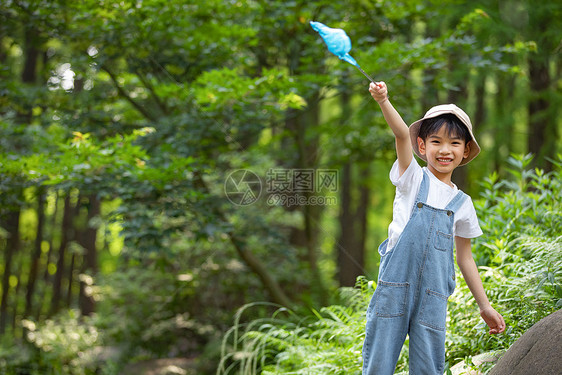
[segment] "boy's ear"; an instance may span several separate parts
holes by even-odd
[[[425,143],[423,139],[421,137],[417,137],[418,148],[421,155],[425,155],[425,151],[426,151],[425,147]]]
[[[464,155],[463,153],[463,158],[467,158],[469,156],[471,143],[473,141],[468,141],[465,146]]]

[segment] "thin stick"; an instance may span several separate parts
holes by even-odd
[[[375,81],[364,71],[360,67],[356,65],[356,66],[361,72],[364,75],[372,82],[375,83]]]

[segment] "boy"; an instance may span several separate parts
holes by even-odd
[[[386,83],[370,83],[369,92],[378,103],[387,122],[395,136],[397,159],[390,173],[390,179],[396,187],[392,222],[389,227],[389,238],[378,247],[381,258],[377,288],[367,311],[366,337],[363,347],[363,375],[393,375],[405,337],[409,335],[409,362],[410,374],[443,375],[445,360],[445,333],[447,300],[455,288],[455,276],[453,250],[453,238],[456,243],[457,263],[479,307],[481,315],[493,335],[505,331],[504,318],[491,307],[484,290],[471,251],[471,239],[482,234],[471,199],[450,181],[454,169],[469,162],[479,153],[480,149],[473,135],[469,116],[454,104],[432,107],[423,118],[408,127],[388,99]],[[413,156],[412,150],[427,163],[427,168],[421,168]]]

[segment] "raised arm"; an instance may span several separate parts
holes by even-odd
[[[388,92],[386,84],[382,82],[371,83],[369,89],[372,96],[379,105],[382,111],[384,117],[387,123],[393,132],[395,137],[396,149],[400,176],[403,174],[410,164],[413,158],[413,154],[408,127],[390,101],[388,97]]]

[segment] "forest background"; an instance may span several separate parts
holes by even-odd
[[[452,102],[467,110],[483,151],[477,159],[455,172],[454,181],[475,199],[508,176],[515,163],[528,169],[556,170],[562,145],[560,140],[562,4],[558,1],[387,1],[383,0],[311,1],[53,0],[6,0],[0,6],[0,277],[0,367],[9,373],[82,373],[101,369],[106,373],[119,373],[129,364],[152,358],[182,357],[192,360],[198,374],[215,373],[224,333],[233,325],[235,312],[244,305],[266,301],[304,313],[339,301],[338,287],[353,287],[359,275],[376,281],[378,261],[377,246],[386,237],[394,192],[387,175],[395,158],[392,135],[368,91],[368,81],[355,68],[331,55],[308,21],[314,20],[345,29],[353,42],[352,54],[371,76],[388,84],[392,101],[409,124],[435,104]],[[271,314],[271,306],[257,305],[243,319],[252,320]],[[491,266],[494,255],[489,246],[475,256],[480,266]]]

